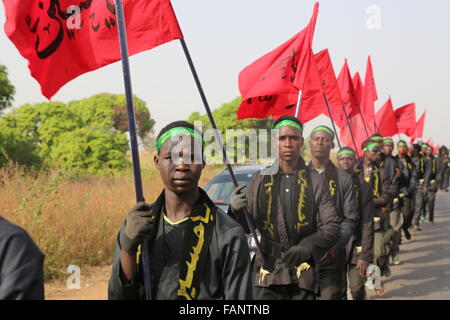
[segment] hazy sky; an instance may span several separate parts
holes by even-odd
[[[450,145],[450,107],[448,102],[450,66],[450,0],[386,0],[382,1],[350,0],[322,0],[320,6],[314,41],[314,52],[328,47],[337,75],[346,57],[348,58],[352,74],[359,70],[364,78],[367,56],[371,54],[379,100],[376,105],[378,110],[391,94],[395,109],[415,101],[419,118],[426,107],[428,111],[424,137],[433,137],[436,143]],[[291,37],[306,25],[311,15],[314,1],[308,0],[171,0],[208,99],[213,109],[239,96],[237,77],[241,69],[265,53],[273,49]],[[146,101],[158,130],[170,121],[186,118],[193,111],[205,112],[178,40],[130,58],[134,94]],[[101,69],[81,76],[64,86],[52,99],[66,102],[85,98],[100,92],[124,93],[120,61]],[[16,88],[15,105],[47,101],[41,94],[39,85],[30,74],[25,60],[5,35],[2,27],[0,34],[0,63],[8,67],[10,79]],[[315,124],[330,122],[327,118],[321,117],[305,125],[307,133]],[[5,25],[4,7],[0,4],[0,26]],[[379,29],[374,29],[376,21],[377,10],[380,14]],[[372,6],[376,6],[375,11],[367,11]]]

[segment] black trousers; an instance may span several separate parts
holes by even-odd
[[[346,291],[347,286],[346,279],[346,262],[345,249],[335,247],[335,256],[333,259],[329,259],[328,263],[320,266],[319,279],[319,292],[320,300],[342,300],[344,297],[344,291],[346,295]]]

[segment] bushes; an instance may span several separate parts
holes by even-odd
[[[116,172],[130,165],[126,157],[128,149],[128,142],[125,134],[128,129],[127,124],[125,99],[124,95],[99,94],[86,99],[71,102],[67,105],[60,102],[49,102],[32,105],[27,104],[12,112],[0,119],[0,168],[8,161],[37,168],[43,167],[50,168],[55,167],[76,170],[82,173],[107,173]],[[144,102],[136,97],[134,97],[139,137],[143,140],[147,139],[153,128],[154,122]]]
[[[46,256],[45,261],[45,278],[67,278],[65,271],[69,264],[74,264],[81,267],[111,264],[115,245],[115,240],[118,230],[128,211],[134,204],[135,199],[133,178],[131,170],[122,171],[114,176],[79,176],[71,179],[71,173],[64,170],[52,170],[46,173],[22,168],[16,165],[12,165],[0,169],[1,182],[0,187],[0,215],[26,229]],[[148,202],[153,202],[162,190],[163,185],[159,178],[159,172],[153,168],[146,168],[142,171],[144,195]],[[204,170],[200,184],[204,185],[213,175],[223,169],[223,167],[212,167]],[[143,162],[148,165],[151,161],[151,155],[143,156]]]

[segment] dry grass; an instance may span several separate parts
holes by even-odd
[[[0,175],[2,182],[0,186],[0,215],[26,229],[31,236],[46,256],[45,265],[45,275],[47,279],[67,276],[66,269],[69,264],[74,264],[80,266],[91,266],[111,264],[117,231],[128,211],[134,204],[135,199],[133,178],[131,170],[115,176],[101,177],[69,178],[66,173],[55,171],[49,173],[37,172],[28,172],[21,167],[10,166],[0,170]],[[145,162],[143,166],[143,185],[145,197],[148,202],[152,202],[162,190],[162,184],[159,178],[159,174],[145,157]],[[203,172],[200,185],[204,186],[210,178],[224,167],[207,167]]]

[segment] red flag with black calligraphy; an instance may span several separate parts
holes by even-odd
[[[312,41],[319,8],[319,3],[315,3],[313,14],[307,27],[301,31],[289,40],[274,50],[266,54],[245,68],[240,72],[238,80],[242,101],[237,113],[237,119],[254,118],[263,118],[273,115],[275,118],[285,114],[294,114],[299,90],[303,90],[306,82],[310,81],[311,76],[309,71],[312,58]]]
[[[411,104],[406,105],[394,111],[395,117],[396,117],[397,125],[399,132],[399,133],[403,133],[410,137],[414,135],[416,124],[416,116],[415,103],[411,103]]]
[[[31,74],[40,84],[43,95],[50,99],[63,85],[80,75],[120,60],[120,47],[118,37],[114,0],[3,0],[6,14],[5,32],[20,52],[29,62],[29,67]],[[164,43],[183,37],[171,4],[169,0],[125,0],[124,8],[129,54],[133,55],[153,48]]]

